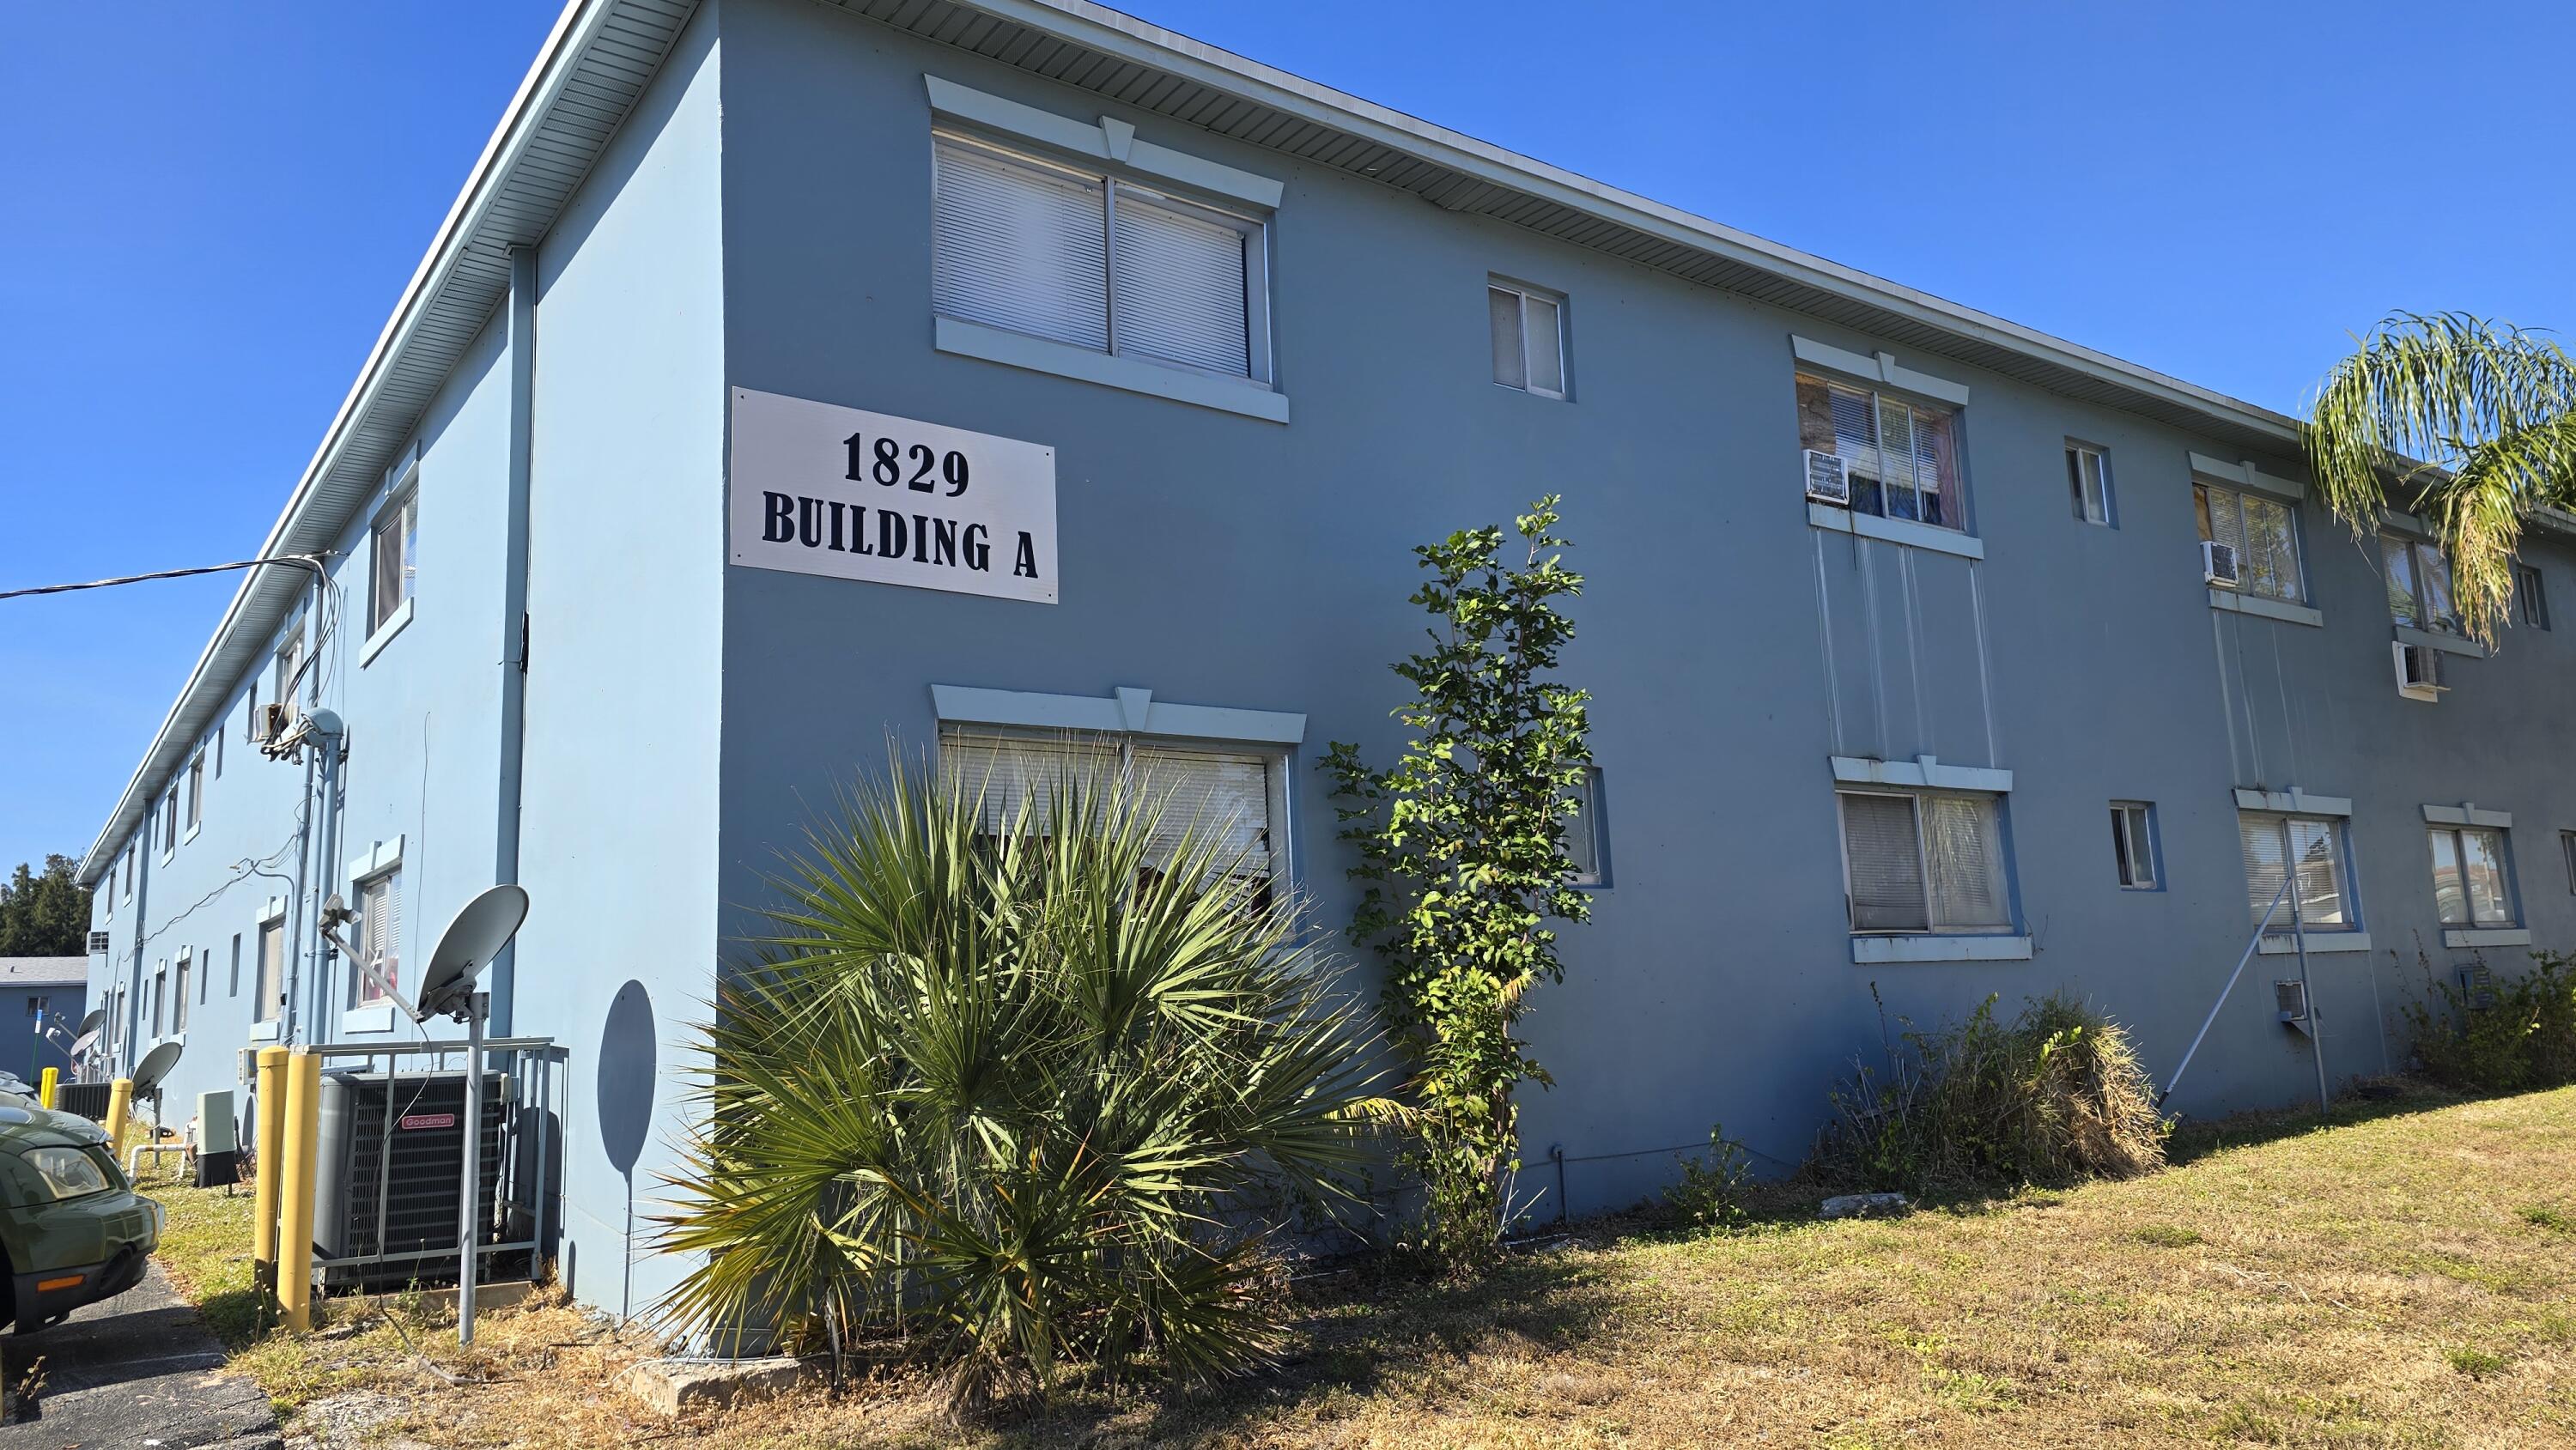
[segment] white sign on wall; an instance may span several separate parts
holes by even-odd
[[[851,408],[737,388],[731,390],[729,558],[747,566],[1049,603],[1058,601],[1054,448]]]

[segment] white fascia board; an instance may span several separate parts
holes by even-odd
[[[1947,765],[1928,755],[1910,761],[1840,756],[1829,757],[1834,776],[1838,784],[1871,784],[1923,789],[1959,790],[2003,794],[2013,790],[2013,774],[2010,770]]]
[[[2026,961],[2032,957],[2032,939],[2024,935],[1857,935],[1850,938],[1852,959],[1855,964],[1922,963],[1981,961]]]
[[[2312,794],[2295,786],[2286,791],[2262,791],[2239,788],[2234,791],[2234,798],[2239,809],[2301,815],[2349,818],[2353,813],[2353,804],[2349,798]]]
[[[1883,351],[1872,354],[1863,354],[1792,334],[1793,353],[1798,361],[1866,380],[1876,381],[1887,387],[1963,407],[1967,405],[1970,395],[1969,385],[1899,365],[1894,354]]]
[[[988,724],[1019,728],[1100,733],[1129,733],[1164,737],[1286,745],[1301,744],[1307,727],[1304,713],[1262,711],[1155,701],[1150,690],[1123,687],[1110,697],[1061,695],[936,684],[931,687],[936,715],[941,723]]]
[[[1281,181],[1137,139],[1133,124],[1109,116],[1086,122],[925,74],[930,106],[935,115],[1175,183],[1270,211],[1276,211],[1285,192]]]
[[[2478,809],[2468,802],[2457,806],[2427,804],[2422,807],[2423,819],[2430,824],[2438,824],[2511,829],[2513,822],[2511,813]]]
[[[2302,482],[2263,472],[2250,460],[2231,462],[2191,450],[2188,454],[2191,471],[2199,477],[2228,486],[2260,492],[2294,502],[2304,500],[2308,490]]]

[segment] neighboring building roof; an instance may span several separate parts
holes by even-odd
[[[1084,0],[828,0],[844,8],[1140,109],[1412,192],[1445,209],[1495,218],[1689,279],[1833,321],[1894,344],[1973,364],[2065,395],[2130,410],[2254,451],[2293,456],[2297,427],[2290,417],[1629,193],[1306,80]],[[674,45],[697,0],[571,0],[541,49],[260,551],[262,557],[320,551],[340,535],[410,436],[423,410],[507,291],[509,249],[541,240]],[[93,882],[304,594],[305,572],[278,567],[248,573],[79,871]]]
[[[90,962],[87,956],[64,957],[0,957],[0,989],[76,986],[86,986]]]

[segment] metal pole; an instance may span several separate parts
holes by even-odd
[[[2329,1111],[2330,1103],[2322,1046],[2322,1026],[2310,981],[2308,955],[2305,943],[2303,913],[2295,882],[2299,862],[2292,861],[2289,883],[2293,922],[2293,936],[2316,1073],[2320,1111],[2321,1115]]]
[[[463,1179],[465,1192],[460,1214],[459,1344],[471,1345],[473,1336],[479,1231],[480,1181],[479,1164],[483,1065],[484,1018],[489,1002],[488,992],[474,992],[467,1011],[468,1041]]]
[[[2269,923],[2289,888],[2286,876],[2283,886],[2268,905],[2235,968],[2158,1100],[2159,1109],[2171,1097],[2246,967],[2256,953]]]

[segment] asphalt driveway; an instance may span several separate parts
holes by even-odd
[[[0,1425],[0,1450],[98,1450],[156,1445],[171,1450],[218,1445],[233,1450],[270,1450],[283,1444],[266,1395],[248,1378],[220,1372],[225,1356],[188,1305],[177,1297],[155,1263],[138,1286],[108,1301],[79,1310],[68,1321],[34,1336],[0,1335],[0,1372],[11,1392],[11,1414]],[[15,1393],[33,1368],[36,1372],[33,1402],[21,1406]]]

